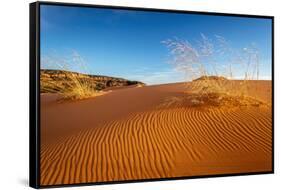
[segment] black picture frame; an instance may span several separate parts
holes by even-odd
[[[217,177],[240,176],[262,174],[274,174],[274,16],[253,15],[211,12],[192,11],[149,8],[119,6],[99,5],[70,3],[39,1],[29,4],[29,37],[30,41],[29,58],[30,62],[29,79],[29,183],[30,187],[37,188],[62,187],[91,185],[108,184],[128,183],[137,182],[145,182],[160,181],[186,179],[203,178]],[[44,186],[40,185],[40,5],[49,5],[77,7],[82,7],[125,10],[134,10],[158,12],[179,13],[184,13],[189,14],[189,13],[201,15],[226,16],[250,18],[261,18],[270,19],[272,23],[272,55],[271,53],[272,61],[272,76],[272,141],[272,167],[271,171],[259,172],[251,172],[228,174],[205,175],[167,178],[160,178],[140,180],[113,181],[109,182],[78,183],[78,184],[50,185]]]

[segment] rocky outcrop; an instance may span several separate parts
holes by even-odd
[[[113,77],[97,75],[81,74],[81,73],[59,70],[52,70],[42,69],[40,73],[40,83],[41,87],[40,89],[41,93],[52,92],[60,91],[63,88],[70,88],[74,85],[76,85],[73,83],[82,83],[87,85],[87,86],[96,90],[102,90],[111,87],[119,87],[132,85],[136,85],[141,86],[145,85],[144,83],[137,81],[132,81],[121,78],[117,78]]]

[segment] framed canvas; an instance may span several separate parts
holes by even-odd
[[[35,188],[64,186],[135,182],[258,174],[274,173],[274,20],[273,16],[266,16],[156,9],[46,2],[30,3],[30,186]]]

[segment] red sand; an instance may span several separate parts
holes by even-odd
[[[251,107],[227,109],[216,108],[204,111],[197,108],[173,107],[158,107],[169,97],[181,97],[186,85],[180,83],[171,84],[119,89],[91,99],[71,102],[56,102],[57,95],[51,94],[41,95],[41,184],[46,185],[80,183],[144,179],[188,176],[247,172],[271,171],[272,116],[271,108],[259,107]],[[252,81],[250,93],[254,94],[264,101],[271,103],[271,81]]]

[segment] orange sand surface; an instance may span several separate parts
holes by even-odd
[[[246,107],[201,109],[197,107],[187,107],[179,105],[173,106],[169,104],[164,104],[167,100],[184,96],[182,92],[189,86],[181,83],[117,89],[98,97],[77,101],[66,101],[62,102],[56,101],[58,95],[52,94],[41,94],[41,185],[49,185],[129,180],[176,177],[247,172],[271,171],[272,167],[272,107]],[[271,81],[250,81],[251,85],[250,92],[271,105]]]

